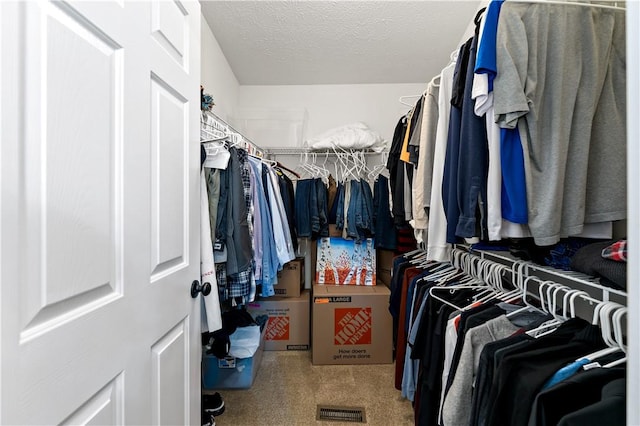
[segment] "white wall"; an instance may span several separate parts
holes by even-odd
[[[233,126],[233,117],[238,102],[240,85],[217,41],[214,36],[206,20],[201,15],[201,83],[204,87],[204,91],[212,96],[216,105],[213,107],[212,111]]]
[[[399,97],[405,95],[419,95],[427,88],[428,80],[423,83],[407,84],[322,85],[240,86],[238,107],[239,111],[246,109],[283,111],[282,115],[288,111],[294,112],[306,109],[308,116],[303,138],[313,137],[325,131],[335,127],[359,121],[366,123],[370,128],[378,132],[387,140],[391,141],[396,123],[401,116],[407,112],[409,108],[398,101]],[[285,132],[281,141],[261,140],[260,134],[252,134],[252,129],[239,124],[243,117],[237,115],[238,125],[244,128],[238,130],[246,131],[248,137],[257,143],[266,146],[293,146],[294,142]],[[408,100],[413,104],[418,97]],[[297,141],[298,146],[303,141]]]

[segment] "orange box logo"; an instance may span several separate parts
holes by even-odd
[[[269,317],[267,324],[265,335],[265,340],[289,340],[290,330],[290,320],[288,316],[275,316],[273,317]]]
[[[334,344],[339,345],[354,345],[371,344],[372,340],[371,334],[372,325],[371,320],[372,316],[371,307],[364,308],[336,308],[334,311],[335,320],[334,327]]]

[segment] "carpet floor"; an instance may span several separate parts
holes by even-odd
[[[311,364],[311,353],[307,351],[265,351],[260,368],[252,387],[247,390],[225,390],[220,392],[225,402],[225,412],[216,419],[216,426],[319,425],[356,425],[364,423],[325,421],[316,421],[316,407],[320,405],[364,407],[367,425],[381,425],[408,426],[413,425],[413,410],[410,402],[402,398],[399,391],[394,388],[394,364],[380,365],[337,365],[315,366]]]

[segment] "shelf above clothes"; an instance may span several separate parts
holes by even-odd
[[[329,154],[330,155],[336,155],[343,152],[349,153],[356,152],[361,153],[367,155],[380,155],[387,154],[389,151],[376,152],[372,150],[365,149],[341,150],[312,150],[308,148],[300,147],[272,147],[270,148],[265,148],[265,155],[269,156],[284,155],[316,154],[321,155]]]

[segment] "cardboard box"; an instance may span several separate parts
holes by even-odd
[[[292,297],[296,298],[300,296],[305,284],[304,267],[304,258],[297,258],[284,265],[282,271],[278,272],[278,282],[274,287],[275,295],[281,297]]]
[[[389,285],[391,281],[392,272],[393,268],[393,259],[395,255],[394,251],[381,249],[377,249],[376,271],[378,282],[383,282],[387,285]]]
[[[335,224],[330,224],[328,225],[329,231],[329,237],[342,237],[342,230],[338,229],[337,228]]]
[[[390,291],[386,286],[339,286],[313,285],[312,319],[312,361],[314,365],[333,364],[386,364],[392,362],[392,318],[388,310]]]
[[[260,366],[264,350],[265,336],[266,328],[262,330],[260,345],[253,356],[249,358],[243,358],[227,357],[220,359],[212,355],[203,355],[202,364],[202,387],[207,390],[236,389],[249,389],[254,381]]]
[[[315,282],[319,284],[350,285],[363,285],[372,286],[376,285],[376,263],[375,242],[371,238],[358,241],[332,237],[318,239],[317,260]]]
[[[269,317],[266,328],[264,350],[271,351],[304,350],[309,350],[310,346],[310,290],[305,290],[299,298],[289,298],[273,297],[249,303],[246,308],[254,318],[264,314]]]

